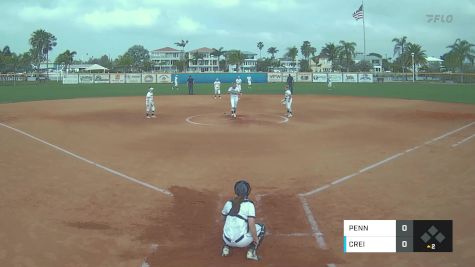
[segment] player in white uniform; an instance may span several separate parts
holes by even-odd
[[[156,118],[155,113],[155,106],[153,97],[153,92],[154,88],[150,87],[146,95],[146,103],[145,101],[146,107],[146,117],[149,118]]]
[[[252,77],[251,76],[247,76],[248,89],[250,89],[252,85]]]
[[[214,99],[216,99],[218,95],[219,97],[220,100],[221,98],[221,93],[220,89],[221,83],[219,80],[219,78],[216,78],[216,81],[214,83]]]
[[[292,113],[292,95],[288,85],[286,85],[284,89],[284,98],[282,101],[282,105],[283,103],[286,107],[287,111],[287,117],[289,117],[289,118],[293,116]]]
[[[228,90],[229,95],[230,93],[231,112],[231,116],[235,118],[237,117],[236,113],[240,95],[242,94],[240,88],[236,86],[238,85],[235,83],[233,83],[232,88],[231,86]]]
[[[223,229],[223,240],[225,244],[222,249],[222,256],[229,256],[230,254],[231,247],[243,248],[248,247],[246,258],[252,260],[259,260],[257,253],[257,249],[265,235],[265,225],[256,223],[255,218],[255,207],[253,202],[248,197],[251,191],[250,184],[244,180],[236,182],[234,186],[235,198],[226,202],[222,210],[222,214],[225,221]]]
[[[332,82],[330,78],[328,76],[327,81],[327,85],[329,89],[327,90],[331,90],[332,86]]]
[[[241,76],[238,76],[235,82],[236,82],[236,86],[240,89],[238,90],[241,90],[241,87],[242,81],[240,77]]]
[[[172,89],[173,90],[174,89],[178,90],[178,75],[175,75],[174,78],[174,83]]]

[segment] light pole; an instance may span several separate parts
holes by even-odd
[[[413,84],[415,81],[415,69],[414,56],[414,52],[411,53],[412,60],[413,74]]]

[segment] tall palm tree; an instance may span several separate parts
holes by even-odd
[[[323,48],[322,46],[321,54],[326,57],[330,62],[331,60],[331,71],[333,71],[333,66],[334,68],[335,64],[339,57],[341,49],[342,48],[338,46],[333,43],[327,43]]]
[[[414,64],[417,65],[423,65],[427,63],[426,57],[425,50],[422,49],[422,46],[414,43],[409,42],[406,46],[405,53],[406,53],[405,57],[407,60],[407,64],[412,64],[412,53],[414,53]]]
[[[224,56],[225,55],[225,51],[223,49],[225,48],[221,47],[218,49],[214,48],[213,51],[214,52],[210,52],[212,53],[210,54],[214,56],[217,57],[218,61],[218,72],[219,70],[219,64],[221,56]]]
[[[228,63],[228,64],[232,65],[236,65],[238,73],[239,71],[240,73],[240,68],[241,66],[244,62],[246,57],[245,56],[240,50],[232,50],[227,53]]]
[[[78,53],[75,51],[66,50],[66,51],[58,55],[55,61],[56,64],[64,64],[64,67],[66,70],[70,68],[68,67],[73,63],[74,59],[74,56]]]
[[[37,64],[37,69],[39,69],[41,63],[46,57],[47,63],[47,70],[48,68],[48,62],[49,52],[52,51],[53,47],[57,45],[57,41],[56,37],[52,34],[42,29],[40,29],[33,32],[29,40],[30,44],[32,48],[35,53]]]
[[[469,60],[473,66],[475,58],[475,51],[473,48],[475,45],[465,40],[457,39],[456,40],[453,45],[450,45],[446,47],[451,49],[449,53],[453,60],[458,63],[460,67],[461,77],[461,81],[463,84],[463,65],[465,60]]]
[[[295,46],[293,47],[288,47],[285,56],[286,57],[292,60],[293,62],[293,66],[297,65],[296,64],[296,58],[298,54],[298,50]]]
[[[310,42],[308,41],[304,41],[301,47],[300,46],[301,53],[306,61],[308,65],[308,69],[310,69],[310,56],[315,54],[316,52],[316,48],[312,47]]]
[[[201,59],[202,61],[205,57],[205,55],[203,53],[195,52],[191,54],[191,59],[194,65],[198,65],[200,61]]]
[[[260,59],[261,57],[261,53],[264,46],[263,42],[261,41],[260,40],[257,44],[257,46],[260,52]]]
[[[392,42],[394,42],[395,43],[394,48],[394,52],[393,57],[397,55],[400,60],[402,63],[402,69],[403,73],[405,73],[404,62],[406,62],[405,57],[405,51],[407,42],[407,38],[408,37],[404,36],[400,38],[393,38]]]
[[[185,53],[184,53],[186,45],[190,42],[187,40],[182,40],[178,42],[173,43],[177,46],[182,48],[181,51],[182,52],[181,56],[182,58],[180,59],[184,60]]]
[[[275,58],[275,54],[278,53],[279,50],[275,47],[269,47],[267,51],[267,53],[271,54],[271,59],[274,59]]]
[[[348,73],[350,65],[355,55],[355,51],[356,43],[354,42],[348,42],[341,40],[340,43],[340,58],[346,62],[346,68]]]

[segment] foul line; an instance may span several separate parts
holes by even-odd
[[[337,179],[328,184],[326,184],[308,192],[297,194],[300,200],[309,224],[312,230],[312,232],[320,249],[328,249],[323,234],[320,230],[317,223],[316,218],[312,212],[308,203],[305,197],[324,191],[331,187],[341,183],[361,174],[378,167],[384,164],[394,160],[406,154],[413,152],[426,145],[428,145],[451,135],[475,124],[475,122],[471,122],[471,123],[446,133],[430,140],[421,145],[415,146],[404,151],[393,155],[388,157],[387,158],[365,167],[356,172]],[[453,145],[453,147],[458,145],[470,139],[471,138],[475,137],[475,134]],[[334,264],[328,264],[328,266],[337,266]]]
[[[475,134],[472,135],[450,146],[452,147],[456,147],[460,145],[474,137],[475,137]]]
[[[421,145],[415,146],[404,151],[393,155],[387,158],[373,164],[367,166],[354,173],[337,179],[333,181],[329,184],[324,185],[308,192],[300,193],[299,196],[306,197],[325,190],[335,185],[350,179],[358,175],[378,167],[384,164],[394,160],[404,155],[412,152],[417,150],[422,147],[433,143],[451,135],[462,130],[475,124],[475,121],[464,126],[451,131],[430,140]],[[461,141],[466,141],[475,136],[475,133],[474,135]]]
[[[90,164],[105,171],[125,179],[131,182],[141,185],[145,187],[164,194],[169,196],[173,196],[173,194],[166,190],[147,183],[132,177],[104,166],[93,161],[87,159],[74,153],[55,145],[41,139],[23,131],[2,123],[0,125],[4,127],[14,131],[51,147],[73,157],[80,160]]]

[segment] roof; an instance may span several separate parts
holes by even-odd
[[[181,51],[170,47],[165,47],[163,48],[159,48],[161,49],[152,50],[155,52],[179,52]]]
[[[205,47],[204,47],[190,51],[190,53],[197,53],[195,52],[202,53],[209,53],[214,52],[214,49],[209,48]]]
[[[243,54],[248,55],[256,55],[258,54],[253,52],[247,51],[241,51]]]
[[[94,64],[90,66],[85,69],[86,71],[99,70],[107,70],[109,69],[97,64]]]
[[[426,56],[426,61],[429,62],[443,62],[443,61],[442,59],[429,56],[427,58]]]

